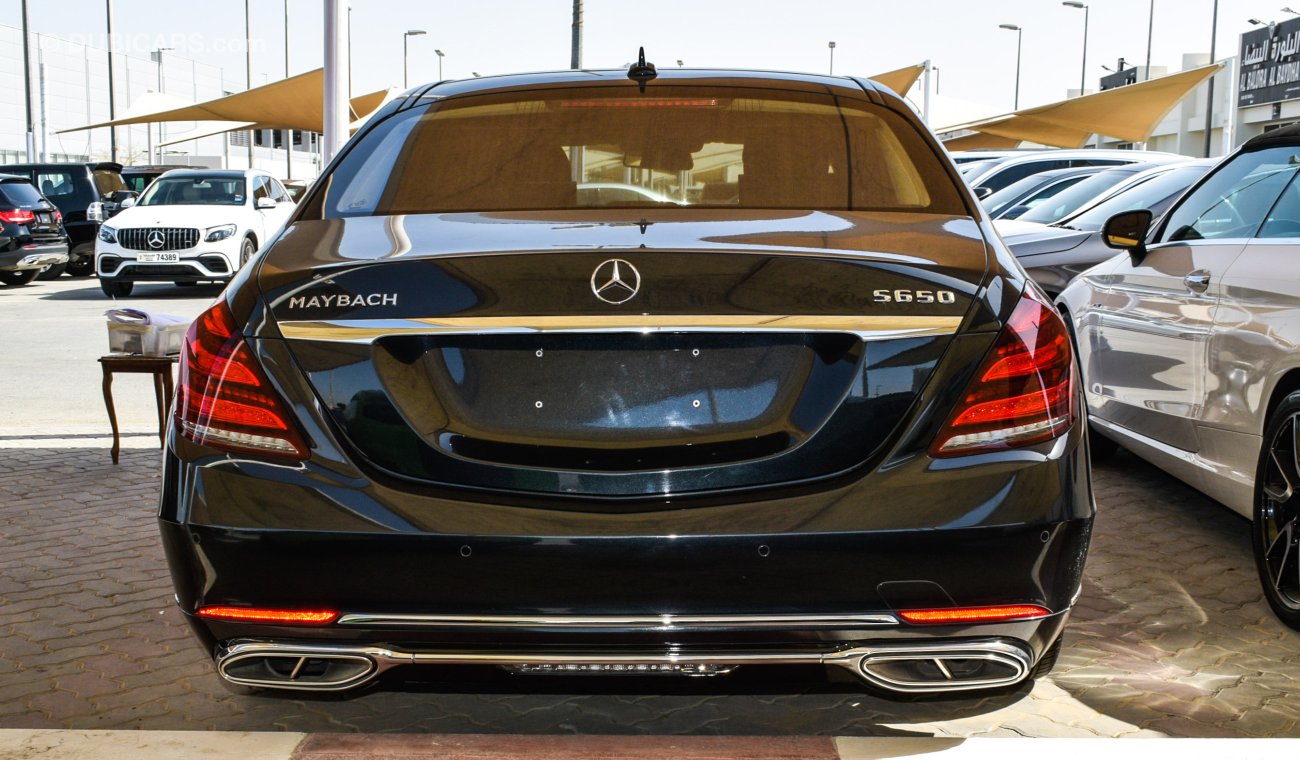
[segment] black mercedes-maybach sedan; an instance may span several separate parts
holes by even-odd
[[[1080,582],[1094,512],[1074,360],[1066,327],[1007,252],[944,152],[902,99],[867,80],[782,73],[638,68],[627,71],[571,71],[448,82],[414,89],[376,114],[323,173],[283,231],[194,324],[186,339],[162,488],[160,525],[179,604],[225,681],[247,687],[335,691],[449,665],[489,665],[520,674],[720,675],[740,666],[807,664],[840,667],[875,688],[904,694],[1011,686],[1051,669]]]

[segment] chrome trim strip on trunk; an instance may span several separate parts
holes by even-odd
[[[560,674],[569,666],[620,665],[628,668],[622,674],[637,675],[640,666],[699,666],[702,671],[746,665],[819,665],[845,668],[863,680],[886,689],[904,693],[941,692],[1008,686],[1027,678],[1033,663],[1031,651],[1019,642],[996,639],[979,639],[847,646],[840,649],[831,648],[792,650],[686,650],[673,648],[612,653],[606,651],[557,653],[552,651],[467,651],[413,652],[378,646],[335,644],[295,644],[270,641],[236,640],[218,649],[216,659],[217,672],[227,680],[241,685],[295,690],[338,691],[362,685],[387,670],[402,665],[483,665],[504,667],[550,665]],[[867,670],[873,662],[932,660],[936,658],[985,659],[1007,664],[1013,672],[1003,678],[970,680],[899,681],[882,677]],[[346,661],[366,660],[374,665],[361,672],[351,671],[338,680],[294,681],[291,677],[271,678],[242,677],[229,671],[231,666],[249,662],[256,664],[259,658],[297,658]]]
[[[672,315],[523,316],[501,317],[444,317],[397,319],[296,320],[281,321],[278,326],[284,337],[290,339],[353,343],[369,343],[379,338],[393,335],[504,334],[621,332],[643,333],[660,332],[831,332],[856,334],[861,340],[881,340],[894,338],[953,334],[963,319],[958,316],[733,315]]]
[[[890,614],[855,614],[833,615],[800,614],[778,615],[672,615],[590,616],[567,615],[511,616],[476,615],[372,614],[350,613],[340,617],[336,624],[349,625],[454,628],[465,627],[525,629],[573,629],[670,631],[715,628],[740,629],[847,629],[898,625],[898,619]]]

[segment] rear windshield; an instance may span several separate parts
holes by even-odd
[[[128,188],[122,177],[118,172],[109,170],[94,170],[92,174],[96,188],[101,197],[106,197],[116,192],[127,190]]]
[[[787,209],[896,210],[966,215],[964,204],[942,161],[903,116],[865,103],[844,103],[831,96],[758,89],[660,86],[643,95],[630,88],[564,89],[459,98],[392,116],[351,151],[329,179],[321,216],[332,217],[451,212],[599,208],[737,207]]]
[[[42,204],[42,197],[29,182],[12,181],[0,182],[0,201],[10,206],[25,208],[35,207]]]

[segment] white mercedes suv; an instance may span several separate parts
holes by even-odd
[[[136,281],[169,281],[183,286],[203,281],[225,282],[278,232],[295,207],[280,181],[260,170],[171,170],[154,181],[135,205],[125,209],[100,229],[96,244],[95,267],[104,294],[113,297],[129,296]]]

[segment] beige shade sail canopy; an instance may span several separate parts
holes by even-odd
[[[924,72],[925,66],[919,64],[898,69],[869,77],[873,81],[890,89],[900,96],[905,96],[915,84]]]
[[[986,119],[939,129],[939,133],[969,131],[1017,143],[1023,141],[1064,148],[1081,148],[1093,133],[1132,142],[1145,142],[1157,126],[1174,107],[1196,87],[1222,68],[1222,64],[1212,64],[1164,77]],[[964,135],[945,142],[945,146],[952,150],[980,147],[1005,147],[1006,143],[987,143],[974,139],[977,135]]]
[[[323,68],[315,70],[211,101],[144,113],[136,113],[110,121],[61,130],[61,133],[112,126],[147,123],[182,121],[209,121],[233,122],[245,125],[238,127],[227,126],[222,132],[237,128],[252,129],[293,129],[318,132],[324,131],[323,96],[324,81]],[[352,98],[349,122],[369,115],[392,95],[389,89]]]

